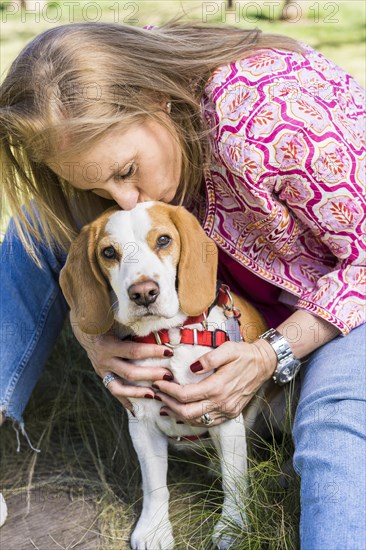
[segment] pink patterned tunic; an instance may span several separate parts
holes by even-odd
[[[365,92],[352,77],[306,45],[306,55],[272,49],[258,51],[250,57],[218,68],[207,83],[202,101],[203,114],[213,131],[211,139],[212,159],[205,175],[207,201],[202,222],[207,234],[239,263],[264,279],[282,288],[282,300],[323,318],[337,327],[344,334],[366,321],[364,312],[366,275],[365,264],[365,126]]]

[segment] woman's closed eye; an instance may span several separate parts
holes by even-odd
[[[122,173],[118,173],[114,175],[115,182],[116,181],[123,180],[127,179],[131,177],[135,174],[136,170],[136,168],[135,164],[131,164],[128,169],[128,170]]]
[[[127,181],[135,175],[137,171],[137,167],[135,163],[129,164],[129,166],[119,173],[116,171],[109,177],[113,178],[113,182],[118,185],[120,182]],[[90,190],[95,194],[105,199],[110,200],[115,200],[112,194],[107,189],[95,188]],[[135,184],[132,182],[133,186]]]

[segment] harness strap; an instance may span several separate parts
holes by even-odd
[[[181,337],[180,344],[198,345],[210,347],[215,349],[225,342],[230,340],[229,336],[225,331],[218,329],[211,331],[205,330],[201,331],[196,329],[182,328],[181,331]],[[170,343],[169,335],[168,331],[165,329],[160,331],[155,332],[143,337],[135,336],[131,338],[136,342],[143,343],[149,343],[161,345],[165,345]]]
[[[169,336],[168,330],[164,329],[159,331],[155,331],[144,337],[134,336],[129,337],[129,339],[131,339],[136,342],[143,343],[151,343],[161,345],[169,344],[170,341]]]
[[[216,349],[216,348],[224,343],[224,342],[229,341],[229,335],[225,331],[218,329],[211,331],[206,330],[200,331],[196,329],[192,329],[183,328],[181,331],[181,343],[184,344],[199,345],[211,347]]]
[[[219,282],[217,289],[216,297],[214,302],[207,311],[198,316],[187,318],[180,330],[181,336],[180,344],[198,345],[210,347],[216,349],[217,347],[230,340],[230,336],[227,331],[216,329],[212,331],[186,328],[189,325],[201,323],[206,327],[207,317],[214,306],[220,306],[224,308],[226,317],[229,321],[232,317],[239,328],[240,325],[240,313],[233,305],[229,287]],[[135,335],[128,338],[140,343],[149,343],[161,345],[169,345],[170,341],[168,329],[163,329],[159,331],[155,331],[144,337],[136,336]],[[237,331],[240,337],[239,329]]]

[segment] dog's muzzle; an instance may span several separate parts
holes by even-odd
[[[147,307],[155,302],[158,297],[160,293],[159,285],[153,280],[150,280],[131,285],[128,289],[128,295],[131,301],[138,305]]]

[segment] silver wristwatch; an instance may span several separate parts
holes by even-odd
[[[287,341],[279,332],[272,328],[258,337],[265,340],[272,346],[277,356],[278,360],[276,369],[273,375],[273,379],[277,384],[282,385],[287,383],[295,377],[299,370],[301,365],[301,361],[295,357]]]

